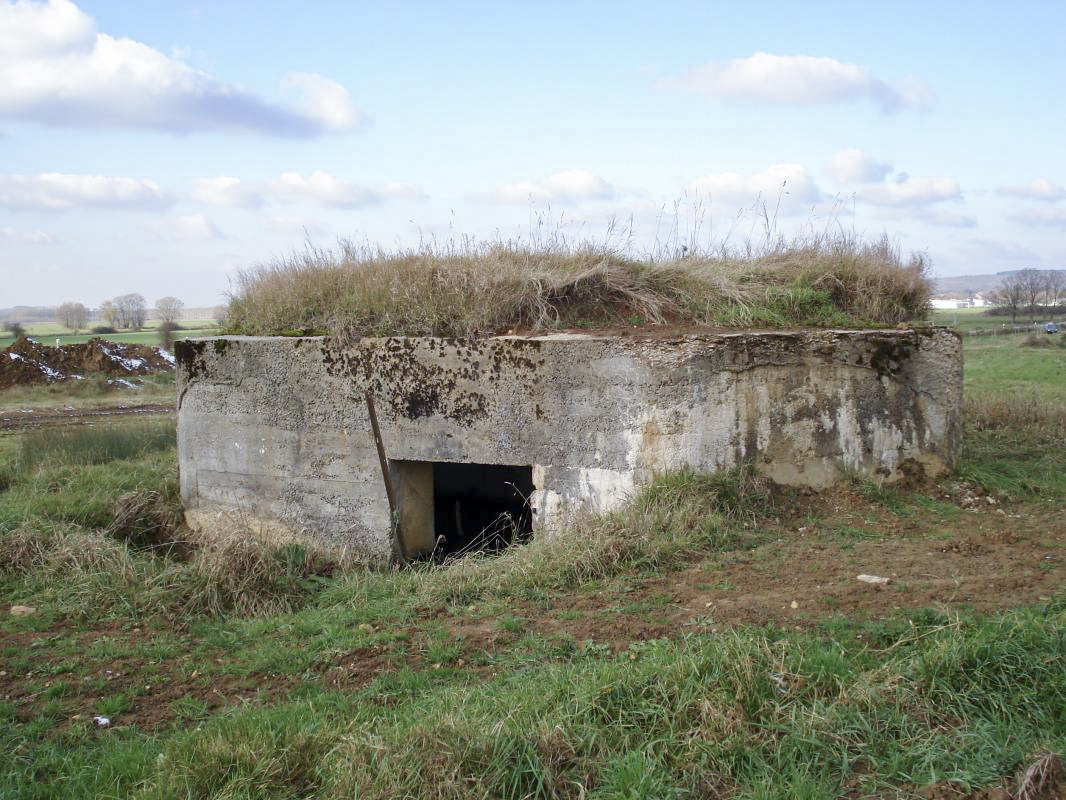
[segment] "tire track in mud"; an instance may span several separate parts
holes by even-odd
[[[7,433],[68,425],[91,424],[114,417],[137,415],[170,414],[175,413],[175,406],[171,404],[144,404],[140,405],[103,407],[82,409],[66,409],[55,411],[20,411],[16,410],[0,411],[0,432]]]

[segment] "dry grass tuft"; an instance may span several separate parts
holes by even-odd
[[[702,327],[893,325],[925,315],[931,291],[924,257],[916,254],[906,261],[886,237],[869,244],[846,237],[816,237],[789,243],[780,241],[757,250],[687,253],[681,258],[634,260],[607,246],[554,242],[534,248],[518,242],[473,242],[390,252],[342,241],[337,251],[313,248],[240,273],[226,315],[230,333],[266,335],[331,334],[344,338],[397,335],[476,336],[513,331],[534,332],[563,328],[674,324]]]
[[[1045,751],[1037,756],[1020,779],[1018,791],[1014,795],[1017,800],[1042,800],[1059,796],[1058,786],[1066,777],[1066,769],[1060,756],[1054,752]]]
[[[175,498],[169,498],[159,491],[141,489],[120,495],[112,508],[112,520],[105,530],[107,534],[128,542],[136,548],[161,548],[167,550],[182,549],[184,543],[175,538],[183,523],[182,511]]]
[[[1016,434],[1038,434],[1044,437],[1066,437],[1066,405],[1031,396],[1017,395],[983,395],[975,397],[969,394],[964,400],[964,411],[967,424],[974,431],[1002,430]]]
[[[152,550],[166,557],[147,558],[135,551],[145,549],[130,537],[104,535],[70,525],[38,525],[18,527],[0,537],[0,575],[35,575],[43,591],[60,593],[69,614],[93,614],[117,604],[136,614],[159,614],[181,625],[198,616],[250,615],[287,613],[304,605],[327,584],[338,570],[366,565],[343,553],[328,552],[298,544],[279,545],[265,541],[246,527],[233,525],[191,542],[180,537],[190,533],[186,528],[168,525],[169,538],[152,541]],[[152,518],[159,512],[152,497],[128,497],[124,505],[138,525],[147,517]]]
[[[1053,335],[1043,334],[1030,334],[1022,341],[1020,346],[1034,348],[1052,348],[1057,346],[1062,347],[1066,347],[1066,337],[1057,340]]]
[[[183,613],[219,615],[232,612],[242,616],[290,612],[300,606],[321,588],[333,574],[346,564],[345,557],[295,543],[279,546],[269,544],[246,528],[235,526],[228,529],[212,531],[209,538],[198,537],[197,546],[190,562],[187,579],[183,581],[179,604]]]

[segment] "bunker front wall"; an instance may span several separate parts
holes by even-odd
[[[354,549],[374,559],[389,556],[390,513],[364,395],[372,393],[387,457],[412,466],[395,477],[424,503],[428,488],[419,461],[532,466],[534,491],[530,499],[536,528],[550,527],[578,507],[600,512],[619,506],[655,474],[684,467],[713,472],[747,462],[779,484],[823,488],[849,474],[891,481],[919,467],[934,474],[952,465],[961,434],[961,347],[956,334],[936,328],[919,330],[696,334],[669,338],[617,337],[571,334],[473,339],[367,338],[341,348],[325,338],[233,337],[178,342],[178,452],[182,498],[191,526],[207,527],[227,516],[248,525]]]

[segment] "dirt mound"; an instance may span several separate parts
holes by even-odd
[[[62,380],[85,378],[88,374],[114,376],[120,380],[128,376],[141,376],[174,369],[174,357],[167,352],[152,346],[111,342],[100,338],[94,338],[85,343],[60,346],[47,346],[27,337],[21,337],[0,353],[0,389],[18,385],[44,384]]]

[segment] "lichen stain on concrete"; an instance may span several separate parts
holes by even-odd
[[[537,379],[536,371],[545,361],[534,358],[539,350],[538,342],[510,340],[503,346],[501,340],[397,337],[385,340],[384,347],[366,347],[358,344],[343,350],[337,350],[324,340],[321,346],[322,360],[330,375],[346,377],[364,389],[369,389],[383,404],[388,413],[412,420],[440,416],[468,427],[487,414],[486,394],[476,388],[506,380],[516,382],[524,391],[531,392]]]

